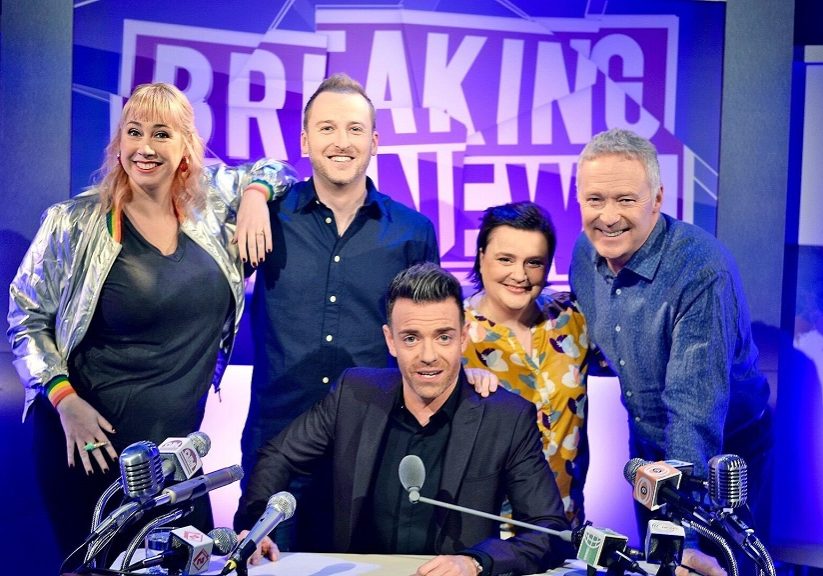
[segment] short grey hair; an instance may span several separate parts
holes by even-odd
[[[386,311],[387,315],[387,323],[391,326],[391,316],[395,302],[399,299],[409,299],[416,303],[440,303],[452,298],[459,311],[461,326],[465,318],[462,303],[462,288],[458,280],[448,271],[433,263],[427,262],[414,265],[398,273],[390,283],[387,293]]]
[[[647,139],[642,137],[631,131],[620,128],[614,128],[598,134],[585,146],[578,159],[576,179],[579,185],[580,177],[580,168],[583,162],[592,160],[609,155],[618,155],[627,159],[639,161],[644,167],[647,179],[652,195],[656,193],[661,184],[659,163],[656,147]],[[578,186],[578,198],[581,191]]]

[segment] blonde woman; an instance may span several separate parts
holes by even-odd
[[[195,127],[192,106],[175,86],[161,83],[138,86],[124,107],[118,128],[107,148],[99,184],[83,194],[49,208],[10,288],[9,335],[17,369],[26,389],[24,419],[30,414],[34,423],[37,476],[63,556],[80,544],[89,530],[93,505],[103,489],[117,477],[117,453],[138,439],[159,442],[170,436],[184,436],[200,427],[209,386],[217,390],[233,344],[244,301],[242,263],[237,251],[254,261],[271,246],[267,213],[236,213],[241,192],[271,197],[296,179],[290,166],[263,160],[246,168],[203,168],[204,147]],[[198,521],[208,528],[211,511],[206,507]]]

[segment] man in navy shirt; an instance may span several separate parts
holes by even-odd
[[[749,313],[735,261],[716,238],[696,227],[661,213],[663,193],[656,150],[650,141],[624,129],[613,129],[596,136],[582,151],[578,165],[577,187],[584,231],[576,243],[569,280],[588,322],[591,339],[601,349],[621,382],[622,400],[629,414],[631,456],[650,460],[677,459],[695,463],[694,475],[706,478],[708,458],[723,452],[739,454],[749,463],[750,504],[769,507],[765,465],[771,442],[768,382],[756,366],[758,353],[752,339]]]
[[[248,475],[255,465],[258,448],[321,398],[344,369],[354,366],[384,367],[391,365],[381,329],[385,321],[384,293],[392,278],[401,270],[424,261],[440,263],[434,228],[428,218],[379,192],[365,172],[378,147],[374,107],[359,83],[340,73],[323,81],[305,107],[301,139],[302,151],[311,161],[313,177],[295,185],[282,197],[269,204],[274,251],[259,265],[251,308],[255,355],[249,414],[242,437],[243,467]],[[282,549],[319,550],[329,548],[329,523],[311,519],[330,515],[332,504],[327,482],[316,483],[302,491],[297,516],[297,545],[281,534],[277,539]]]

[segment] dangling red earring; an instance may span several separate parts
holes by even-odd
[[[179,166],[180,171],[183,173],[187,172],[188,168],[188,163],[186,158],[184,157],[181,161],[180,165]]]

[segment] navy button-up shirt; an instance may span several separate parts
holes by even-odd
[[[378,192],[369,178],[365,202],[343,235],[339,237],[333,211],[319,201],[312,180],[297,183],[280,199],[270,204],[274,250],[258,268],[251,309],[255,356],[249,416],[243,438],[244,461],[253,456],[257,448],[326,394],[331,384],[345,368],[355,366],[384,367],[391,364],[382,331],[385,320],[385,293],[390,282],[399,271],[423,261],[440,262],[433,225],[426,217]]]
[[[757,350],[752,340],[750,318],[739,275],[731,256],[714,237],[697,227],[662,214],[649,237],[616,276],[611,272],[604,259],[598,256],[589,240],[582,233],[575,246],[569,280],[588,323],[591,340],[601,349],[620,380],[624,404],[628,411],[633,455],[652,460],[674,458],[695,463],[695,473],[705,477],[707,459],[721,452],[726,437],[756,422],[765,411],[770,391],[766,379],[756,368]]]

